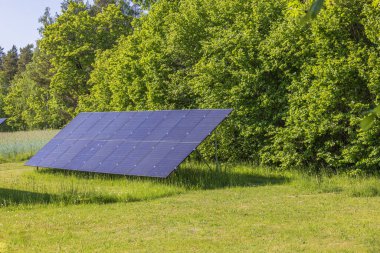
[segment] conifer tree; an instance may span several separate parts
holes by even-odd
[[[0,71],[3,70],[3,59],[5,55],[4,50],[5,49],[0,46]]]
[[[18,57],[19,57],[17,48],[14,44],[13,46],[7,53],[4,57],[3,60],[3,70],[5,74],[6,82],[6,86],[9,86],[11,81],[17,73],[18,69]]]
[[[43,33],[43,32],[45,28],[46,27],[54,22],[54,18],[51,16],[50,9],[51,8],[47,7],[46,6],[44,14],[38,19],[39,23],[43,25],[37,29],[42,37]]]
[[[18,72],[19,74],[24,71],[25,71],[26,67],[26,65],[30,62],[31,62],[33,55],[33,48],[34,48],[33,44],[28,44],[28,45],[22,48],[20,48],[20,53],[18,63]]]

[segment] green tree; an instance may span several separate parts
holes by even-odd
[[[49,89],[51,78],[51,72],[50,57],[42,53],[38,48],[35,51],[31,62],[26,65],[26,70],[17,75],[4,100],[5,103],[4,110],[8,118],[8,125],[12,126],[15,129],[27,129],[56,128],[60,125],[55,125],[50,116],[50,111],[48,107],[49,93]]]
[[[0,71],[0,117],[2,118],[6,116],[4,110],[5,103],[4,100],[6,93],[6,92],[2,84],[6,82],[5,77],[5,73],[2,71]]]
[[[89,4],[87,1],[86,3],[82,0],[63,0],[61,3],[61,8],[62,12],[66,12],[68,9],[70,4],[76,4],[85,5],[86,8],[89,9]]]
[[[159,0],[133,0],[134,3],[138,5],[144,9],[150,9],[151,6]]]
[[[81,3],[70,2],[66,11],[59,16],[54,23],[46,27],[43,34],[44,36],[40,42],[40,47],[44,54],[51,56],[52,70],[54,74],[51,81],[49,107],[54,124],[61,125],[71,119],[75,113],[79,97],[88,93],[90,87],[87,83],[97,51],[102,51],[112,47],[120,35],[129,33],[131,29],[129,24],[132,18],[124,15],[115,5],[109,5],[94,17],[91,16],[87,6]]]
[[[229,0],[204,0],[156,1],[148,11],[133,21],[121,8],[120,1],[104,0],[89,6],[80,1],[67,1],[62,14],[51,24],[45,26],[40,44],[41,50],[36,52],[24,71],[15,77],[5,99],[5,110],[13,126],[19,128],[60,127],[79,111],[142,110],[194,108],[234,108],[231,117],[218,129],[220,144],[219,154],[223,159],[248,160],[290,169],[297,168],[316,172],[326,169],[333,171],[359,168],[370,172],[379,170],[380,155],[379,142],[380,125],[377,118],[373,116],[373,127],[366,131],[359,129],[361,120],[368,110],[379,104],[380,62],[379,30],[380,24],[380,4],[379,0],[289,1],[255,0],[251,1]],[[201,147],[205,155],[210,155],[210,142]],[[0,79],[6,79],[5,71],[0,71]]]
[[[4,55],[1,49],[2,57],[1,56],[0,78],[0,115],[1,117],[5,116],[4,109],[3,109],[5,105],[4,99],[8,92],[10,85],[11,87],[11,82],[16,74],[17,74],[18,66],[18,51],[15,45],[5,54]]]
[[[294,69],[295,75],[288,89],[289,108],[287,112],[285,125],[286,127],[278,129],[274,139],[274,144],[268,155],[266,161],[273,159],[280,165],[287,168],[308,168],[317,172],[323,169],[335,170],[350,169],[358,165],[360,160],[369,159],[353,150],[361,149],[357,139],[361,134],[358,126],[363,113],[369,108],[373,95],[369,87],[370,79],[368,74],[372,71],[369,64],[373,44],[368,40],[363,23],[363,11],[369,6],[363,1],[358,0],[349,2],[343,1],[336,1],[332,4],[327,4],[325,10],[320,13],[316,19],[304,28],[298,40],[298,44],[304,44],[308,38],[310,57],[299,69]],[[288,43],[284,43],[290,48],[295,47]]]
[[[104,8],[111,4],[118,6],[123,14],[126,15],[131,16],[135,16],[139,14],[139,9],[136,9],[134,5],[128,0],[95,0],[92,6],[91,7],[91,12],[95,14],[99,13]]]
[[[223,137],[220,151],[224,158],[240,160],[246,159],[287,168],[300,168],[318,171],[324,168],[332,170],[349,169],[359,165],[368,170],[375,170],[377,131],[365,135],[358,127],[363,113],[370,108],[379,92],[378,32],[376,28],[379,23],[377,12],[378,5],[363,0],[325,2],[318,0],[310,7],[311,1],[257,1],[245,2],[234,0],[222,1],[214,0],[182,1],[160,1],[154,4],[148,14],[134,22],[134,33],[130,36],[120,38],[116,47],[98,54],[89,82],[92,86],[89,95],[83,96],[80,102],[80,110],[115,110],[201,108],[235,108],[231,118],[220,131]],[[307,19],[314,18],[313,22],[305,22],[305,13],[308,9]]]
[[[4,50],[5,49],[0,46],[0,71],[4,70],[3,69],[3,60],[5,55]]]
[[[6,54],[3,58],[3,70],[5,74],[6,82],[4,85],[5,85],[5,89],[8,89],[9,86],[11,81],[17,73],[18,69],[18,61],[19,57],[17,48],[13,44],[13,46]]]
[[[97,58],[90,81],[93,85],[89,96],[81,101],[81,109],[86,110],[122,110],[204,108],[212,108],[231,107],[236,108],[232,119],[234,126],[230,124],[223,134],[226,138],[222,140],[221,152],[231,159],[258,159],[258,146],[263,145],[269,126],[281,123],[281,116],[284,110],[283,101],[271,100],[278,96],[283,98],[286,91],[282,88],[278,90],[277,75],[270,80],[268,75],[265,71],[260,72],[260,60],[257,53],[259,44],[283,16],[284,0],[274,3],[258,1],[251,3],[232,0],[228,1],[200,1],[162,1],[155,4],[148,14],[135,22],[133,35],[121,39],[115,48],[104,53]],[[276,95],[271,95],[274,90]]]
[[[33,55],[33,48],[34,48],[33,44],[28,44],[28,45],[22,48],[20,48],[20,52],[19,57],[17,64],[18,64],[17,72],[20,73],[26,70],[26,65],[30,62],[31,62]]]
[[[44,13],[38,20],[39,22],[42,26],[38,28],[40,35],[43,35],[44,28],[50,25],[54,22],[54,18],[51,16],[50,9],[49,7],[46,7]]]

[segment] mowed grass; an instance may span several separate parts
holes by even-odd
[[[251,165],[225,165],[220,173],[203,164],[187,161],[167,179],[142,178],[47,169],[37,170],[17,162],[0,164],[0,253],[5,252],[380,252],[380,177],[351,174],[312,176],[296,172],[272,170]],[[14,155],[8,156],[7,161],[14,161],[30,156],[57,132],[52,131],[47,134],[38,131],[37,134],[27,133],[8,133],[7,140]],[[23,142],[32,143],[32,138],[38,142],[40,132],[41,143],[18,148],[10,142],[12,135],[26,135],[17,140],[21,146]],[[0,156],[5,156],[1,152],[10,153],[4,147],[0,152]]]
[[[55,135],[58,133],[58,130],[37,130],[35,131],[30,131],[8,132],[0,132],[0,163],[7,162],[18,161],[22,161],[28,159],[43,146]]]
[[[189,162],[184,164],[167,179],[156,179],[116,176],[88,173],[76,173],[57,170],[37,170],[18,163],[0,164],[0,197],[2,204],[0,211],[0,252],[300,252],[380,252],[380,181],[378,177],[351,177],[343,175],[317,178],[294,172],[282,172],[246,165],[229,166],[222,172],[208,169],[205,165]]]

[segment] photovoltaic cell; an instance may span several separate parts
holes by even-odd
[[[220,110],[171,110],[161,111],[103,112],[81,113],[76,117],[33,157],[25,165],[42,167],[115,174],[156,177],[167,177],[202,142],[230,113],[232,109],[224,109]]]
[[[6,118],[0,118],[0,125],[6,121]]]

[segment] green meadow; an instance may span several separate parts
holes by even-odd
[[[44,145],[55,135],[59,132],[56,130],[37,130],[33,131],[29,131],[7,132],[0,132],[0,162],[4,162],[21,161],[28,159]]]
[[[146,178],[75,172],[27,167],[17,160],[26,154],[32,154],[37,146],[49,139],[47,132],[7,133],[8,144],[12,136],[23,136],[26,143],[21,149],[9,144],[9,153],[3,146],[1,150],[8,161],[0,164],[0,252],[380,252],[380,177],[357,174],[321,175],[317,177],[294,171],[283,171],[258,167],[250,164],[224,164],[221,172],[191,160],[186,161],[167,179]],[[38,143],[37,136],[43,137]]]
[[[0,128],[0,253],[65,252],[69,253],[168,252],[192,253],[289,252],[380,252],[380,0],[310,0],[306,1],[240,0],[60,0],[54,1],[14,1],[0,1],[2,32],[0,43],[0,118],[7,118]],[[189,112],[171,118],[172,112],[166,111],[164,118],[157,118],[152,111],[178,109],[229,109],[233,109],[228,117],[198,149],[199,153],[191,155],[166,178],[137,177],[31,167],[23,165],[54,136],[80,112],[145,112],[128,119],[115,114],[84,116],[70,132],[82,140],[72,148],[81,152],[73,158],[69,147],[59,144],[50,160],[56,164],[79,164],[104,168],[114,159],[85,160],[94,153],[105,155],[111,152],[120,159],[126,151],[130,157],[114,163],[114,169],[124,168],[124,161],[134,165],[134,170],[158,173],[195,142],[195,135],[212,130],[205,126],[218,123],[221,118],[208,111],[201,119]],[[100,137],[126,136],[134,141],[133,147],[115,141],[104,144]],[[171,152],[163,152],[160,145],[149,144],[166,129],[164,146]],[[20,35],[29,36],[26,29],[35,31],[35,37],[21,40]],[[138,165],[151,163],[165,157],[150,167]],[[57,157],[61,151],[71,155]],[[91,132],[85,139],[83,132]]]

